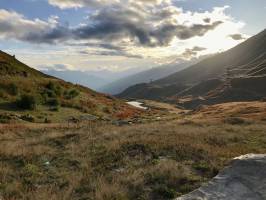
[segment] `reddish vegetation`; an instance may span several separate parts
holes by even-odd
[[[125,119],[133,118],[134,117],[139,115],[145,111],[142,111],[142,110],[131,107],[122,107],[122,108],[119,112],[115,114],[115,117],[122,120]]]

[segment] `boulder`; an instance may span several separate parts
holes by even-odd
[[[250,154],[236,158],[231,162],[230,166],[227,167],[208,183],[200,188],[188,194],[178,198],[176,200],[266,200],[266,154],[261,155],[251,154]]]

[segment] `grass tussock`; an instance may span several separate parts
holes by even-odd
[[[103,124],[96,124],[90,127],[84,125],[79,128],[68,128],[63,126],[31,128],[3,126],[0,130],[0,199],[43,199],[66,200],[70,199],[113,200],[121,200],[136,199],[140,200],[151,199],[172,199],[195,189],[212,178],[234,157],[249,153],[266,153],[266,145],[265,124],[241,124],[233,125],[226,123],[205,125],[200,126],[192,123],[179,124],[174,121],[165,123],[160,122],[142,125],[117,127]]]

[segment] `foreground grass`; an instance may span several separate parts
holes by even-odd
[[[213,177],[234,157],[249,153],[266,153],[266,125],[259,123],[244,125],[214,124],[204,125],[193,123],[185,123],[181,124],[171,121],[142,125],[119,127],[101,124],[95,125],[84,125],[79,128],[56,127],[50,128],[0,128],[0,199],[49,199],[53,200],[68,199],[110,200],[143,199],[170,199],[191,191],[195,189]]]

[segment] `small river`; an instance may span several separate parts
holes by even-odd
[[[143,103],[135,101],[130,101],[126,103],[137,108],[143,109],[147,110],[145,109],[149,109],[147,107],[143,106],[142,107]]]

